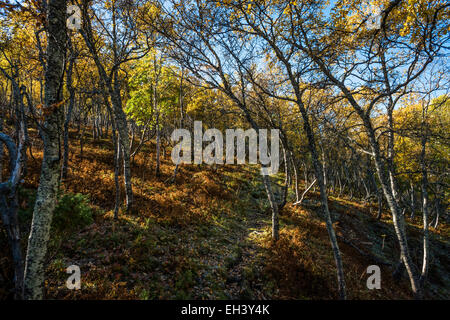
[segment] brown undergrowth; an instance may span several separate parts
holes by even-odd
[[[168,154],[162,156],[161,176],[156,177],[154,144],[145,145],[132,163],[132,176],[135,205],[134,214],[126,214],[121,210],[118,221],[113,220],[114,198],[113,149],[110,140],[93,141],[91,137],[87,137],[82,156],[76,134],[72,132],[68,179],[60,186],[65,194],[81,193],[88,196],[94,219],[89,225],[64,233],[52,232],[46,264],[46,298],[57,299],[331,299],[337,298],[335,266],[325,226],[317,215],[317,194],[311,192],[308,203],[299,207],[288,205],[282,211],[280,240],[274,244],[270,238],[270,216],[262,182],[256,168],[237,166],[212,167],[204,165],[183,165],[174,183],[169,183],[174,167]],[[336,218],[335,225],[343,258],[349,299],[411,299],[407,278],[397,283],[391,278],[392,266],[398,257],[398,251],[389,214],[384,214],[381,221],[376,221],[370,211],[370,206],[347,200],[330,197],[329,206]],[[435,247],[434,264],[430,272],[429,298],[448,297],[448,226],[444,225],[431,237]],[[34,159],[29,156],[27,178],[22,188],[28,192],[21,193],[21,214],[32,211],[33,196],[38,184],[42,148],[35,132],[32,132]],[[0,242],[3,254],[0,258],[0,298],[11,298],[12,272],[5,236],[2,230]],[[382,262],[382,290],[368,290],[366,286],[366,266]],[[82,273],[82,289],[75,291],[67,290],[65,268],[72,264],[80,265]],[[420,221],[416,220],[409,228],[413,248],[420,248]],[[25,247],[30,220],[23,218],[22,237]],[[121,180],[120,194],[123,203],[125,194]]]

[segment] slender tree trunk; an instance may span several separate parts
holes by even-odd
[[[297,167],[296,162],[291,151],[290,152],[290,157],[289,157],[292,163],[292,167],[294,172],[294,177],[295,181],[294,185],[295,189],[296,202],[300,201],[299,200],[299,192],[298,187],[299,189],[298,183],[298,179],[299,179],[298,175],[298,171]]]
[[[156,170],[155,168],[156,176],[159,177],[160,175],[160,154],[161,142],[161,138],[159,124],[159,113],[157,110],[156,115]]]
[[[322,164],[323,178],[325,189],[326,191],[328,188],[327,169],[327,166],[325,153],[323,147],[321,147],[322,159]]]
[[[428,228],[429,230],[428,211],[428,201],[427,184],[428,186],[427,172],[423,163],[422,166],[422,198],[423,206],[422,204],[423,220],[423,257],[421,277],[421,285],[423,286],[425,280],[428,272],[429,255],[429,233]]]
[[[283,147],[283,154],[285,177],[284,185],[282,186],[281,197],[280,201],[278,205],[278,211],[280,212],[286,204],[288,191],[291,181],[291,175],[288,156],[288,152],[287,147]]]
[[[18,186],[23,175],[24,165],[26,162],[26,152],[25,127],[22,116],[19,131],[19,147],[17,148],[11,138],[0,131],[0,147],[2,150],[5,143],[9,151],[10,163],[10,179],[6,182],[0,182],[0,217],[7,234],[10,246],[14,268],[15,298],[22,299],[23,279],[23,263],[20,239],[20,235],[18,215],[19,204],[18,197]]]
[[[118,221],[118,216],[120,204],[120,190],[119,177],[120,171],[119,173],[120,167],[119,169],[121,151],[120,144],[116,131],[114,124],[113,125],[113,134],[114,156],[114,172],[115,194],[114,218],[114,219]]]
[[[410,193],[411,191],[410,200],[411,214],[410,218],[413,219],[414,217],[415,212],[416,208],[416,202],[415,191],[413,181],[410,181]]]
[[[404,217],[401,212],[394,192],[392,188],[394,185],[394,181],[387,176],[378,143],[376,139],[375,134],[369,119],[364,116],[363,121],[368,133],[370,143],[375,160],[375,164],[380,183],[388,205],[392,214],[394,227],[399,242],[400,250],[400,258],[403,262],[410,280],[412,290],[416,296],[420,297],[421,295],[418,276],[409,251],[406,234]],[[389,170],[389,174],[393,171]]]
[[[303,163],[304,169],[304,178],[305,190],[308,186],[308,170],[307,166],[306,161]]]
[[[420,279],[420,284],[423,290],[426,279],[428,273],[430,253],[429,250],[429,219],[428,196],[428,175],[426,163],[426,155],[427,133],[427,127],[425,123],[427,109],[424,108],[422,116],[422,133],[421,146],[420,163],[422,174],[421,189],[422,187],[422,202],[423,224],[423,254],[422,269]]]
[[[63,180],[67,178],[68,161],[69,153],[69,126],[75,102],[75,90],[72,84],[72,80],[73,68],[75,60],[75,56],[72,56],[69,65],[67,73],[66,81],[66,85],[68,89],[69,93],[69,104],[64,125],[64,135],[63,142],[64,148],[61,177]]]
[[[62,114],[61,110],[62,98],[62,88],[66,39],[66,0],[49,0],[47,11],[47,65],[45,69],[45,106],[47,113],[42,126],[41,134],[44,144],[44,152],[41,171],[41,175],[35,203],[25,263],[24,286],[24,299],[43,299],[44,274],[45,268],[44,263],[50,231],[53,213],[55,207],[59,181],[60,167],[59,140]]]
[[[304,129],[307,136],[309,149],[312,157],[314,171],[318,184],[320,192],[322,217],[325,221],[336,265],[338,288],[340,299],[346,299],[346,287],[344,274],[341,254],[332,222],[330,212],[328,206],[328,201],[326,187],[324,179],[324,175],[317,151],[314,135],[309,120],[307,113],[300,96],[298,96],[298,104],[303,120]]]
[[[130,151],[133,150],[135,141],[135,126],[134,122],[130,122],[131,130],[130,148]],[[132,152],[131,157],[133,157],[134,152],[133,154]]]
[[[389,129],[388,134],[388,148],[387,167],[389,175],[389,179],[391,184],[391,188],[392,192],[397,204],[399,204],[399,193],[398,188],[397,181],[395,177],[396,168],[394,160],[395,153],[394,146],[394,127],[393,112],[393,108],[389,107],[388,110],[388,125]]]
[[[275,242],[279,240],[279,214],[278,205],[275,198],[271,188],[270,177],[267,175],[263,175],[263,180],[266,191],[268,198],[272,213],[272,238]]]
[[[122,149],[123,159],[123,169],[125,186],[126,194],[126,210],[128,213],[131,212],[133,203],[133,196],[131,178],[130,153],[129,137],[126,116],[122,108],[122,104],[120,96],[121,95],[116,92],[112,93],[111,98],[116,121],[116,128],[118,132],[120,144]]]
[[[440,209],[440,199],[438,198],[437,197],[435,205],[436,211],[436,215],[435,222],[433,226],[434,229],[437,229],[439,223]]]
[[[179,90],[179,97],[180,117],[180,129],[184,129],[184,100],[183,87],[184,73],[184,69],[182,68],[180,77]],[[175,168],[174,171],[173,176],[171,180],[174,182],[176,181],[176,176],[178,172],[179,168],[179,164],[177,163]]]

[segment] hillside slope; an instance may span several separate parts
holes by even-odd
[[[154,145],[146,145],[136,157],[132,172],[137,211],[130,215],[120,214],[118,221],[113,220],[114,193],[113,152],[109,140],[93,141],[89,137],[84,145],[83,157],[80,156],[79,143],[73,135],[69,177],[62,186],[66,197],[60,207],[69,206],[68,212],[83,212],[86,201],[78,201],[74,194],[79,193],[87,195],[93,219],[82,223],[63,217],[53,229],[47,260],[46,298],[54,299],[337,299],[335,266],[325,226],[318,216],[318,195],[312,192],[302,206],[288,205],[283,209],[280,224],[280,241],[273,243],[270,237],[270,216],[261,177],[256,167],[242,166],[225,166],[216,168],[204,165],[183,165],[174,183],[165,182],[172,176],[173,168],[169,153],[162,159],[162,177],[156,178],[154,172]],[[336,218],[335,224],[343,257],[349,299],[412,299],[406,277],[395,282],[391,275],[398,256],[398,248],[390,217],[386,213],[379,222],[370,213],[370,206],[347,200],[330,197],[329,204]],[[449,298],[449,227],[442,224],[438,231],[432,230],[433,256],[426,298]],[[39,139],[34,139],[33,153],[35,160],[29,158],[28,175],[21,191],[22,240],[25,247],[35,191],[38,184],[41,157]],[[12,273],[4,232],[0,238],[3,254],[0,261],[0,298],[11,297]],[[382,270],[382,290],[368,290],[366,286],[366,268],[372,264],[379,264]],[[80,266],[82,274],[82,290],[72,291],[66,288],[66,267],[73,264]],[[416,220],[409,230],[415,260],[420,262],[420,221]]]

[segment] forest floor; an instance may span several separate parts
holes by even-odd
[[[161,177],[155,177],[154,144],[145,145],[135,159],[132,168],[135,210],[131,215],[121,212],[117,221],[113,219],[114,195],[113,147],[109,139],[94,140],[88,136],[84,144],[82,158],[76,134],[72,133],[69,176],[62,186],[63,194],[70,195],[80,193],[88,197],[93,219],[88,225],[70,225],[72,220],[61,220],[69,225],[53,226],[46,263],[46,298],[51,299],[337,299],[335,265],[325,225],[318,216],[318,194],[311,191],[302,206],[287,205],[283,210],[280,222],[280,240],[275,243],[271,241],[271,222],[270,211],[261,177],[256,166],[230,166],[182,165],[174,183],[165,182],[172,176],[174,167],[169,152],[162,158]],[[330,196],[329,205],[336,218],[335,224],[343,259],[349,299],[412,299],[408,280],[405,275],[400,281],[394,281],[391,275],[399,254],[390,214],[385,213],[380,221],[375,220],[375,206]],[[432,229],[431,240],[433,252],[426,299],[449,299],[450,227],[443,221],[437,230]],[[38,184],[42,147],[36,133],[32,131],[34,159],[29,157],[27,177],[20,193],[21,201],[22,241],[25,248],[35,193]],[[0,261],[0,299],[11,297],[12,269],[3,228],[0,237],[1,252]],[[413,256],[419,266],[421,256],[421,221],[419,216],[408,227]],[[376,264],[381,267],[381,290],[369,290],[366,285],[368,265]],[[66,289],[67,266],[77,264],[81,270],[81,290]],[[83,211],[86,204],[77,202],[73,210]],[[120,199],[124,199],[123,188]]]

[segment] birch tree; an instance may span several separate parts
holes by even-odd
[[[46,52],[45,81],[45,94],[43,110],[44,118],[40,132],[44,145],[43,159],[38,189],[34,209],[25,262],[24,283],[24,299],[43,299],[44,272],[44,263],[50,231],[53,213],[55,208],[60,174],[60,158],[59,147],[62,122],[62,107],[63,103],[62,90],[64,78],[64,66],[67,36],[66,21],[66,0],[49,0],[47,5],[46,20],[47,45]]]
[[[101,2],[90,7],[90,1],[83,0],[82,6],[83,20],[83,27],[80,31],[91,54],[96,66],[102,85],[106,90],[111,102],[112,107],[114,114],[116,127],[123,156],[123,163],[124,179],[126,194],[126,208],[127,212],[132,211],[133,197],[131,177],[130,142],[127,119],[123,107],[123,100],[121,88],[123,84],[120,74],[120,69],[122,65],[131,60],[140,58],[145,55],[146,51],[139,44],[137,27],[134,19],[136,12],[136,5],[134,1],[128,2],[121,2],[114,0],[108,1],[102,5]],[[96,24],[97,28],[93,27],[93,20]]]
[[[420,285],[420,276],[412,260],[406,234],[404,217],[400,204],[400,193],[396,178],[394,138],[395,132],[395,121],[392,114],[401,99],[410,92],[412,86],[443,49],[448,41],[448,21],[444,17],[449,9],[449,4],[441,1],[418,1],[417,5],[396,0],[387,3],[381,10],[379,26],[372,30],[365,22],[371,17],[364,17],[355,9],[356,3],[344,2],[336,6],[335,20],[325,20],[316,22],[318,26],[323,26],[323,33],[318,33],[313,29],[304,28],[305,23],[301,16],[303,5],[290,3],[286,4],[287,22],[291,26],[288,40],[311,59],[312,63],[317,67],[316,71],[337,88],[352,107],[360,119],[368,138],[370,149],[365,151],[373,157],[381,186],[387,203],[391,212],[396,233],[400,248],[400,259],[408,274],[412,290],[417,297],[422,297],[422,289]],[[381,105],[385,108],[388,121],[387,133],[388,151],[386,159],[382,156],[378,128],[374,125],[373,117],[375,110],[380,110]],[[367,94],[361,95],[361,88],[367,89]],[[350,8],[354,14],[347,14]]]

